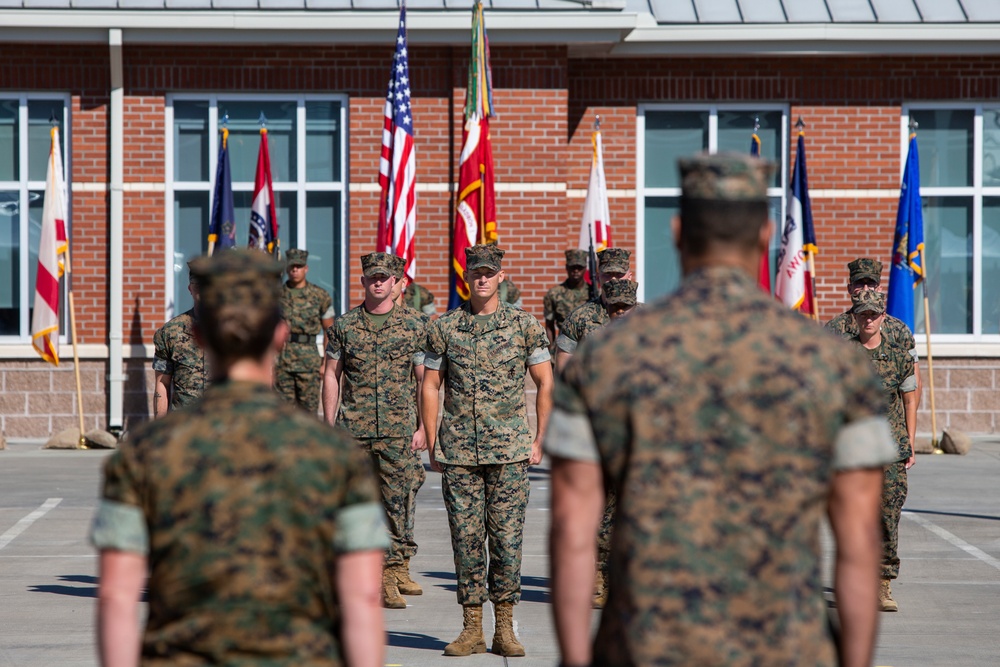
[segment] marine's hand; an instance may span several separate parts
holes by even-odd
[[[542,445],[541,441],[536,439],[532,444],[531,453],[529,459],[529,465],[536,465],[541,462],[543,455]]]
[[[430,464],[431,470],[435,472],[442,473],[443,469],[442,465],[437,461],[434,455],[433,450],[430,453]]]
[[[414,452],[427,450],[426,437],[422,428],[418,428],[414,433],[411,442],[411,448]]]
[[[906,460],[905,464],[905,468],[908,470],[914,466],[916,462],[916,458],[915,453],[911,452],[910,457]]]

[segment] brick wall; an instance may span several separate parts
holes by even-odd
[[[600,113],[615,244],[635,251],[636,109],[646,102],[787,102],[791,119],[805,119],[810,189],[832,193],[812,199],[821,252],[817,260],[820,315],[829,318],[845,308],[845,263],[860,255],[888,256],[900,173],[900,105],[907,101],[1000,99],[1000,60],[990,57],[830,57],[570,59],[563,46],[494,47],[492,57],[497,116],[491,123],[497,181],[498,226],[508,273],[523,291],[526,309],[540,318],[542,294],[563,277],[562,250],[575,245],[589,169],[593,120]],[[351,304],[360,301],[359,256],[371,250],[377,218],[377,194],[369,191],[377,179],[383,93],[392,46],[180,47],[124,46],[126,131],[124,299],[126,343],[148,344],[164,317],[166,258],[164,239],[164,108],[166,95],[175,92],[329,92],[349,95],[349,227]],[[108,299],[108,63],[106,47],[63,45],[0,45],[5,65],[2,89],[55,91],[72,94],[72,218],[73,278],[82,343],[107,343]],[[411,49],[413,103],[418,149],[418,280],[436,294],[442,311],[446,302],[454,185],[461,140],[468,49],[417,45]],[[41,438],[73,415],[60,384],[66,369],[50,370],[32,361],[0,362],[4,390],[0,424],[12,438],[30,431]],[[996,372],[989,360],[955,359],[938,362],[939,424],[979,432],[994,432],[999,406],[991,407]],[[151,380],[147,359],[128,361],[125,411],[135,419],[148,417]],[[95,397],[106,391],[104,362],[85,362]],[[104,425],[106,406],[86,398],[88,417]],[[850,194],[855,189],[882,191],[878,196]],[[930,428],[923,409],[920,429]]]

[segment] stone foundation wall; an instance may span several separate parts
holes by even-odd
[[[72,361],[66,361],[57,369],[42,361],[1,360],[0,365],[0,431],[8,438],[46,438],[63,429],[77,426],[75,381]],[[935,402],[938,434],[947,429],[959,430],[969,434],[992,434],[1000,432],[1000,359],[955,358],[934,360]],[[127,359],[125,363],[124,426],[132,427],[152,417],[153,373],[148,359]],[[107,360],[88,361],[81,361],[81,382],[85,429],[108,428]],[[918,414],[918,433],[931,433],[930,390],[927,359],[921,359],[922,396]],[[529,418],[534,419],[534,385],[530,380],[526,382]]]
[[[1000,359],[959,358],[934,359],[933,365],[934,385],[934,398],[938,436],[943,430],[954,429],[970,434],[992,434],[1000,431],[1000,392],[997,385],[1000,380]],[[927,359],[921,358],[920,369],[923,386],[918,415],[917,433],[931,433],[930,389]]]

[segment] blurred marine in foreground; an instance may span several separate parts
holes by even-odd
[[[882,466],[897,457],[883,409],[880,384],[859,352],[758,290],[755,279],[759,258],[770,237],[766,193],[772,166],[748,155],[702,155],[681,161],[682,197],[674,232],[684,278],[677,293],[591,335],[575,352],[558,384],[545,448],[552,457],[552,574],[555,621],[564,665],[719,665],[838,664],[838,651],[830,635],[820,573],[819,530],[824,513],[829,516],[837,542],[835,590],[841,629],[839,659],[844,666],[870,665],[876,633]],[[607,485],[618,497],[609,568],[609,596],[593,645],[590,636],[591,595],[596,532]]]
[[[345,666],[382,666],[384,636],[379,597],[383,554],[388,544],[383,513],[370,464],[362,451],[345,431],[332,429],[271,390],[273,364],[288,332],[279,307],[281,267],[261,252],[234,250],[192,263],[202,290],[194,331],[213,370],[213,383],[200,400],[137,429],[105,463],[102,499],[91,530],[91,542],[101,551],[97,640],[103,666],[212,664]],[[149,610],[145,628],[140,634],[138,608],[148,573]]]

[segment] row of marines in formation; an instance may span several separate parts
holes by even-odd
[[[319,406],[304,399],[321,376],[324,420],[344,427],[371,464],[368,471],[328,460],[319,469],[344,476],[329,493],[353,508],[335,510],[334,550],[341,554],[386,549],[378,598],[386,608],[405,608],[404,595],[422,594],[408,567],[417,547],[413,537],[414,497],[426,477],[418,453],[427,450],[432,469],[441,473],[464,627],[444,653],[457,656],[485,652],[481,606],[490,599],[497,615],[491,651],[506,656],[526,655],[513,629],[513,607],[520,599],[521,544],[529,489],[528,468],[542,460],[543,443],[553,458],[553,584],[557,629],[566,664],[650,664],[668,656],[720,650],[733,659],[790,647],[762,647],[769,637],[734,636],[704,644],[706,610],[662,607],[678,591],[650,584],[647,555],[671,551],[638,529],[668,497],[680,526],[706,532],[705,500],[676,475],[694,465],[693,478],[727,478],[724,467],[744,463],[753,488],[729,489],[747,496],[732,515],[759,526],[779,491],[768,487],[779,464],[810,522],[817,513],[815,485],[829,483],[834,472],[878,468],[883,508],[882,610],[894,608],[887,582],[899,574],[894,536],[912,455],[916,378],[912,335],[884,314],[880,263],[862,258],[849,264],[852,310],[828,324],[866,351],[883,382],[817,347],[838,348],[757,291],[737,257],[751,258],[767,237],[765,163],[732,156],[703,156],[681,165],[685,203],[675,231],[685,277],[679,292],[652,308],[638,308],[626,250],[610,248],[599,254],[600,299],[588,302],[584,251],[566,251],[567,280],[545,295],[545,329],[534,317],[500,299],[504,251],[492,244],[467,249],[468,303],[434,320],[405,304],[402,259],[379,252],[362,257],[363,303],[332,322],[329,295],[305,281],[307,252],[288,251],[288,280],[279,291],[265,284],[275,270],[239,253],[191,263],[196,308],[156,332],[156,411],[190,405],[140,431],[107,464],[104,498],[92,536],[102,553],[130,550],[151,558],[150,615],[141,647],[150,664],[196,650],[224,656],[256,614],[274,624],[265,607],[244,609],[219,637],[211,636],[209,616],[179,627],[175,611],[199,596],[198,585],[154,596],[154,582],[194,581],[208,587],[220,575],[236,598],[303,591],[276,558],[302,559],[301,544],[276,544],[262,561],[276,570],[223,575],[224,554],[192,560],[177,553],[178,517],[231,471],[208,465],[218,456],[265,488],[239,489],[212,502],[238,505],[247,493],[278,493],[260,478],[277,467],[272,439],[297,442],[304,459],[286,464],[301,467],[316,463],[306,449],[316,430],[261,393],[260,385],[241,386],[246,366],[232,356],[250,336],[247,318],[274,301],[284,320],[275,330],[273,356],[257,355],[262,380],[276,361],[275,388],[314,415]],[[664,467],[665,439],[707,451],[731,442],[739,420],[756,423],[768,441],[803,449],[754,460],[720,451],[696,464],[681,457]],[[780,374],[753,377],[761,383],[740,400],[739,374],[778,350],[802,357],[783,369],[803,380],[782,409],[801,409],[784,420],[763,396],[777,389]],[[742,610],[757,623],[793,626],[800,639],[818,635],[814,604],[809,610]],[[292,623],[269,639],[276,654],[334,641]],[[231,521],[199,527],[203,535],[260,556],[268,544],[255,544]],[[612,605],[604,615],[593,655],[575,609],[590,583],[586,606]],[[818,588],[818,581],[785,581],[773,572],[756,572],[754,586],[774,586],[777,598]],[[784,558],[812,557],[811,523],[801,537],[765,546]],[[246,462],[232,460],[207,433],[182,433],[215,414],[219,442],[238,443]],[[575,522],[590,536],[575,544],[563,520],[601,496],[605,511]],[[297,469],[308,478],[296,492],[322,517],[322,480]],[[166,468],[175,491],[150,502],[141,487]],[[345,627],[372,617],[352,607],[358,617],[335,613],[344,655],[353,654]],[[536,383],[536,429],[531,434],[525,402],[525,374]],[[703,353],[714,350],[743,355],[721,373]],[[692,565],[676,554],[652,560],[681,572]],[[324,325],[325,356],[315,353],[316,319]],[[633,311],[632,324],[596,331]],[[642,479],[631,476],[642,465],[663,478]],[[554,392],[552,350],[563,379]],[[275,531],[276,518],[268,515],[258,527]],[[439,429],[423,425],[438,423],[440,389],[445,400]],[[817,423],[807,412],[833,410]],[[680,641],[677,627],[699,630]],[[265,464],[249,442],[268,450]],[[828,664],[827,640],[816,664]],[[819,422],[828,432],[803,436]],[[373,469],[377,492],[364,488]],[[207,367],[216,383],[205,392]],[[201,609],[204,615],[220,610],[214,602]],[[715,611],[728,602],[703,600]],[[650,628],[669,627],[650,641]],[[669,531],[679,544],[692,537]]]

